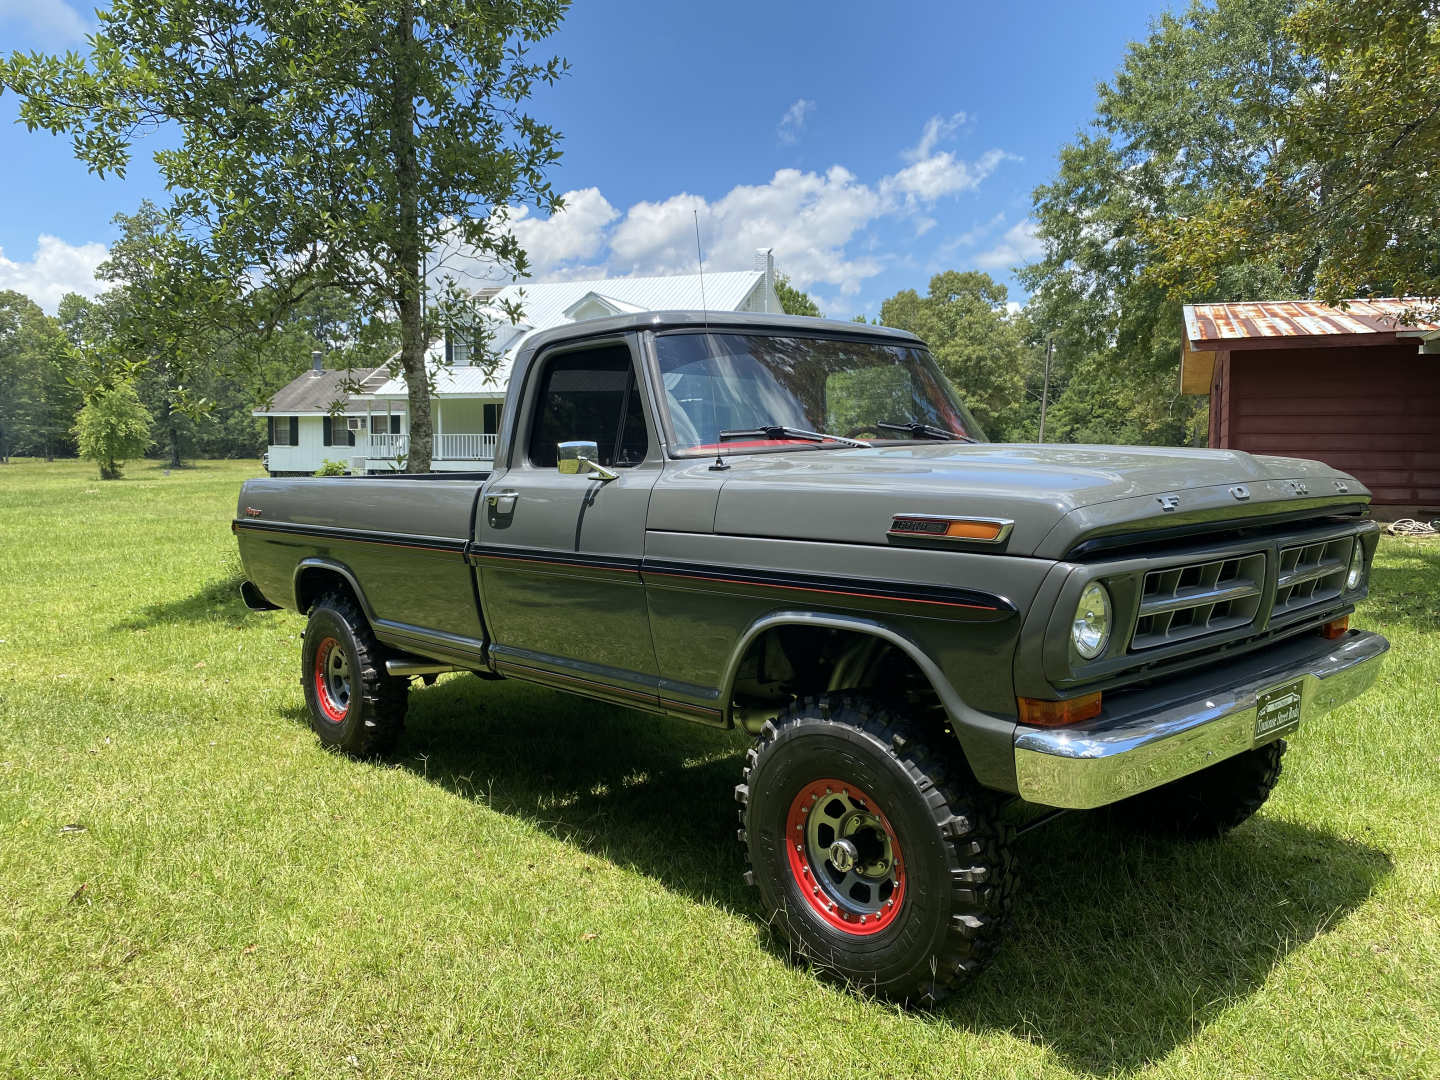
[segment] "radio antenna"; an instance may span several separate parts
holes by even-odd
[[[709,347],[708,306],[705,293],[703,273],[703,255],[698,224],[698,208],[692,211],[694,223],[702,304],[702,317],[706,334],[707,350]],[[709,471],[723,471],[728,470],[730,466],[724,461],[722,451],[717,443],[716,458],[713,464],[709,467]],[[718,429],[718,421],[715,421],[716,407],[712,391],[711,401],[712,421]]]
[[[702,316],[708,334],[708,305],[706,299],[703,272],[703,255],[701,247],[700,231],[698,225],[698,209],[693,209],[692,213],[694,221],[697,251],[697,263],[699,270],[699,278],[702,302]]]

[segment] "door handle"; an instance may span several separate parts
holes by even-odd
[[[487,503],[492,512],[501,515],[513,514],[518,494],[514,491],[502,491],[487,496]]]

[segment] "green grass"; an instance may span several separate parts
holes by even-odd
[[[17,463],[0,472],[0,1076],[654,1077],[905,1076],[1435,1077],[1440,1074],[1440,614],[1440,543],[1386,541],[1358,624],[1384,630],[1395,645],[1380,685],[1361,703],[1314,722],[1293,744],[1280,788],[1260,816],[1223,841],[1190,847],[1128,841],[1075,814],[1018,842],[1026,884],[1004,955],[967,994],[936,1015],[914,1014],[848,994],[788,964],[741,884],[733,796],[743,739],[524,687],[453,675],[414,695],[407,733],[391,765],[358,764],[320,750],[305,725],[298,675],[299,618],[246,612],[235,599],[229,522],[238,485],[254,466],[215,462],[173,473],[137,463],[122,482],[99,483],[87,465]]]

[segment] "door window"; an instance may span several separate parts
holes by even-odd
[[[594,441],[598,446],[599,464],[609,467],[629,467],[643,462],[648,450],[648,438],[638,385],[628,348],[622,344],[565,353],[550,359],[542,373],[529,449],[530,462],[540,468],[555,468],[558,443],[568,441]]]

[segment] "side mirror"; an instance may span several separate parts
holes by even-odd
[[[617,479],[618,474],[598,464],[598,444],[593,441],[570,441],[557,443],[557,471],[563,475],[575,475],[586,474],[587,479],[606,481]]]

